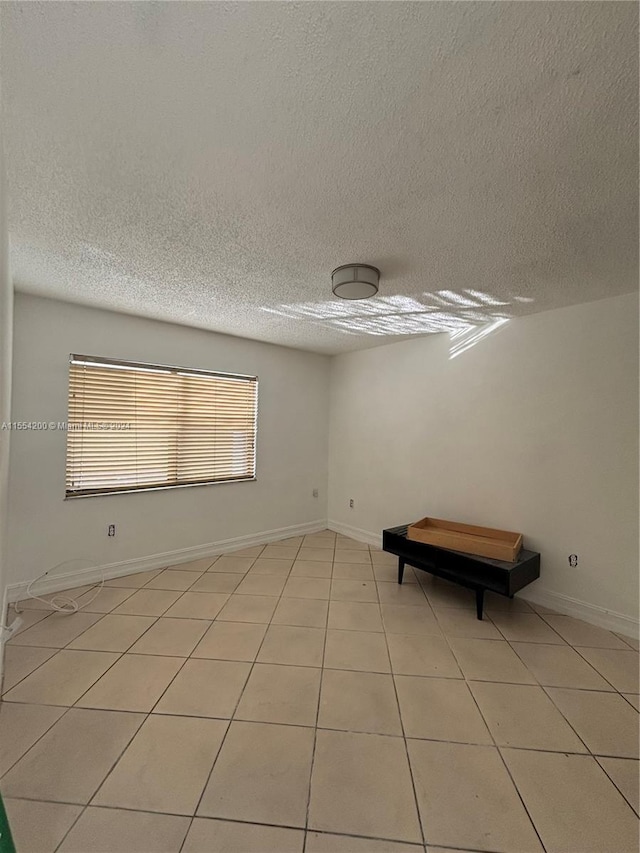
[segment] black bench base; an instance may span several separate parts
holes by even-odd
[[[476,602],[476,606],[477,618],[482,621],[483,615],[484,594],[485,588],[477,586],[472,588],[475,590]],[[398,574],[398,584],[402,584],[405,564],[405,560],[400,557],[399,559]],[[415,568],[425,568],[421,566],[415,566]],[[429,569],[425,569],[423,570],[430,571]]]
[[[516,592],[540,576],[540,553],[522,550],[514,563],[506,562],[436,547],[407,538],[407,525],[383,530],[383,550],[398,556],[398,583],[402,584],[405,564],[468,588],[475,590],[477,618],[481,620],[483,615],[484,591],[488,590],[512,598]]]

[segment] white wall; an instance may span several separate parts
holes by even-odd
[[[11,420],[12,341],[13,333],[13,288],[10,275],[8,228],[7,228],[5,178],[2,140],[0,137],[0,425]],[[0,429],[0,624],[4,624],[4,600],[7,582],[8,540],[9,471],[10,457],[10,432]],[[0,682],[1,684],[4,658],[0,647]]]
[[[377,537],[384,527],[407,523],[428,515],[524,532],[526,546],[542,553],[541,578],[522,593],[570,610],[598,622],[609,611],[638,620],[638,300],[634,294],[513,320],[457,357],[450,360],[448,335],[440,335],[335,357],[332,368],[329,514],[330,524],[347,525]],[[569,568],[568,555],[574,553],[580,558],[577,569]]]
[[[59,562],[83,557],[103,566],[292,526],[326,520],[329,357],[30,296],[17,294],[15,306],[13,421],[67,421],[68,360],[70,352],[255,375],[259,376],[259,409],[256,481],[64,501],[66,434],[61,431],[23,431],[12,433],[9,582],[28,581]],[[117,537],[107,538],[107,525],[117,524]],[[318,499],[312,497],[313,487],[321,491]]]

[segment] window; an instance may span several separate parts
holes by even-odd
[[[66,496],[74,497],[255,479],[257,404],[257,378],[170,367],[132,363],[72,354],[70,358],[69,411],[67,439]]]

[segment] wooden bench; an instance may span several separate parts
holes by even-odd
[[[483,615],[484,590],[489,590],[513,599],[514,594],[540,576],[540,553],[521,549],[516,562],[507,562],[446,549],[413,540],[407,538],[407,525],[383,530],[383,550],[398,556],[398,584],[402,583],[405,564],[474,590],[476,594],[477,618],[481,620]]]

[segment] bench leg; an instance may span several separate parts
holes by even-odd
[[[405,563],[404,559],[400,558],[399,557],[398,568],[398,584],[402,584],[403,580],[403,576]]]
[[[484,588],[476,588],[476,601],[477,619],[482,621],[483,615],[483,608],[484,592]]]

